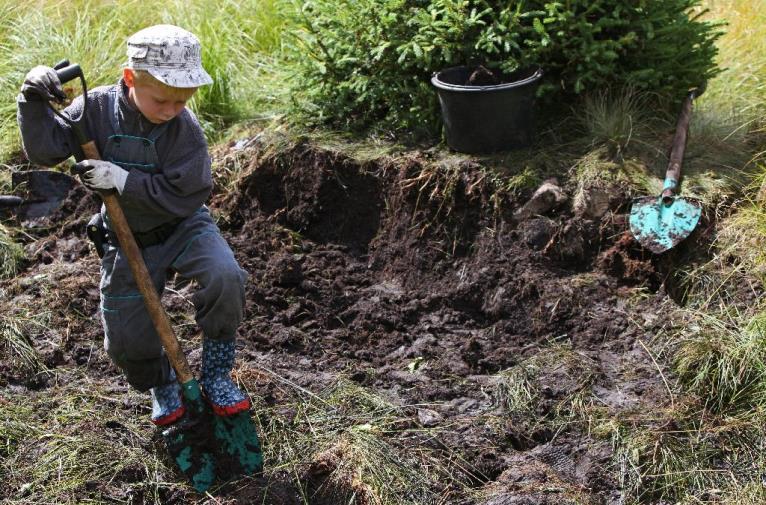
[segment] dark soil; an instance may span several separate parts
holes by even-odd
[[[492,70],[480,65],[472,72],[465,84],[469,86],[485,86],[496,85],[500,83],[500,79]]]
[[[663,282],[673,265],[660,267],[614,220],[583,220],[564,208],[518,221],[512,215],[529,198],[506,195],[500,205],[492,198],[496,191],[478,163],[464,162],[455,178],[436,171],[439,162],[420,152],[364,164],[303,142],[276,153],[254,141],[239,155],[250,163],[234,192],[216,191],[210,204],[241,265],[249,272],[246,319],[240,330],[239,360],[256,369],[270,370],[310,391],[320,392],[341,374],[402,407],[411,425],[442,428],[419,443],[450,460],[463,460],[474,495],[455,489],[447,482],[439,483],[443,504],[567,503],[573,495],[593,504],[622,502],[610,441],[590,435],[585,424],[571,423],[558,430],[502,408],[491,392],[498,373],[556,348],[567,349],[568,361],[545,361],[532,381],[540,394],[531,417],[554,420],[557,406],[579,391],[614,416],[662,407],[669,399],[644,344],[662,324],[656,307],[668,301]],[[34,341],[49,367],[77,364],[88,368],[88,374],[122,381],[99,347],[101,335],[98,319],[98,263],[81,230],[98,202],[78,185],[49,225],[51,229],[26,246],[31,259],[21,277],[1,285],[10,297],[35,297],[37,287],[30,279],[57,264],[59,296],[45,302],[57,316],[59,339],[39,338]],[[222,503],[302,503],[298,491],[277,473],[221,492]],[[349,491],[365,504],[364,489],[334,490],[323,482],[342,456],[331,452],[317,459],[303,476],[315,503],[347,503]],[[24,376],[6,363],[0,370],[0,385],[45,390],[48,381]],[[140,478],[127,472],[107,486],[124,490],[123,500],[152,501],[131,483]],[[266,372],[254,392],[266,406],[279,406],[283,399]],[[168,495],[163,503],[188,503],[192,495]],[[626,202],[616,202],[614,210],[625,212]],[[407,440],[391,440],[407,451]],[[183,302],[172,301],[169,308],[182,309]],[[215,155],[221,164],[228,151]],[[198,350],[189,353],[194,364]]]

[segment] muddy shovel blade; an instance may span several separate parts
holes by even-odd
[[[636,239],[646,248],[652,252],[659,254],[673,247],[689,236],[698,223],[701,215],[701,203],[697,200],[681,198],[673,198],[669,204],[664,203],[662,197],[642,197],[634,200],[631,211],[629,221],[631,231]]]
[[[198,492],[204,492],[212,486],[216,476],[216,463],[210,436],[212,413],[202,399],[199,384],[193,379],[182,385],[186,413],[182,419],[161,433],[168,451],[178,467]]]
[[[253,475],[263,469],[263,459],[260,442],[249,409],[230,416],[213,415],[213,431],[217,444],[217,449],[216,457],[219,473],[232,477],[239,475]]]
[[[12,185],[23,189],[26,194],[15,210],[16,214],[22,219],[30,220],[47,216],[56,211],[62,204],[68,195],[69,191],[74,187],[75,181],[71,176],[61,172],[49,170],[36,170],[32,171],[12,172]]]

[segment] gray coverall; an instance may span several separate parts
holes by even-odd
[[[164,241],[141,249],[143,257],[157,290],[162,293],[169,272],[176,272],[180,277],[196,281],[198,288],[192,298],[196,313],[196,320],[206,338],[233,339],[243,314],[246,273],[239,266],[204,204],[212,188],[210,160],[205,139],[197,120],[188,109],[161,126],[151,124],[128,102],[126,85],[120,81],[117,85],[95,88],[89,92],[86,125],[103,158],[130,171],[119,199],[133,233],[145,233],[162,228]],[[101,312],[105,335],[104,345],[111,359],[123,370],[129,383],[141,392],[168,382],[170,367],[126,260],[113,238],[101,261]],[[18,119],[25,151],[30,161],[44,165],[54,165],[73,155],[82,156],[77,141],[68,124],[51,113],[44,101],[27,101],[20,95],[18,99]],[[84,109],[81,96],[62,112],[70,117],[78,118]]]

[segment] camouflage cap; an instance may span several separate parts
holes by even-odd
[[[170,86],[180,88],[191,88],[210,84],[214,81],[202,66],[200,44],[198,38],[190,32],[174,25],[163,24],[149,27],[141,30],[131,36],[127,42],[128,67],[138,70],[144,70],[160,81]]]

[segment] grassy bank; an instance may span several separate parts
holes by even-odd
[[[720,173],[738,183],[723,207],[709,207],[711,215],[720,214],[709,262],[686,271],[687,306],[674,312],[673,319],[678,322],[665,334],[657,336],[654,345],[672,381],[677,406],[662,415],[665,420],[632,427],[618,444],[626,484],[638,501],[668,500],[679,503],[763,503],[762,477],[766,462],[761,452],[751,448],[763,445],[766,416],[764,360],[764,306],[760,295],[766,287],[766,258],[762,253],[766,222],[759,193],[766,171],[764,156],[766,117],[766,13],[755,3],[738,0],[708,0],[708,16],[727,20],[726,35],[719,40],[718,63],[725,71],[710,83],[693,116],[689,153],[701,176],[711,172],[711,156],[717,156]]]

